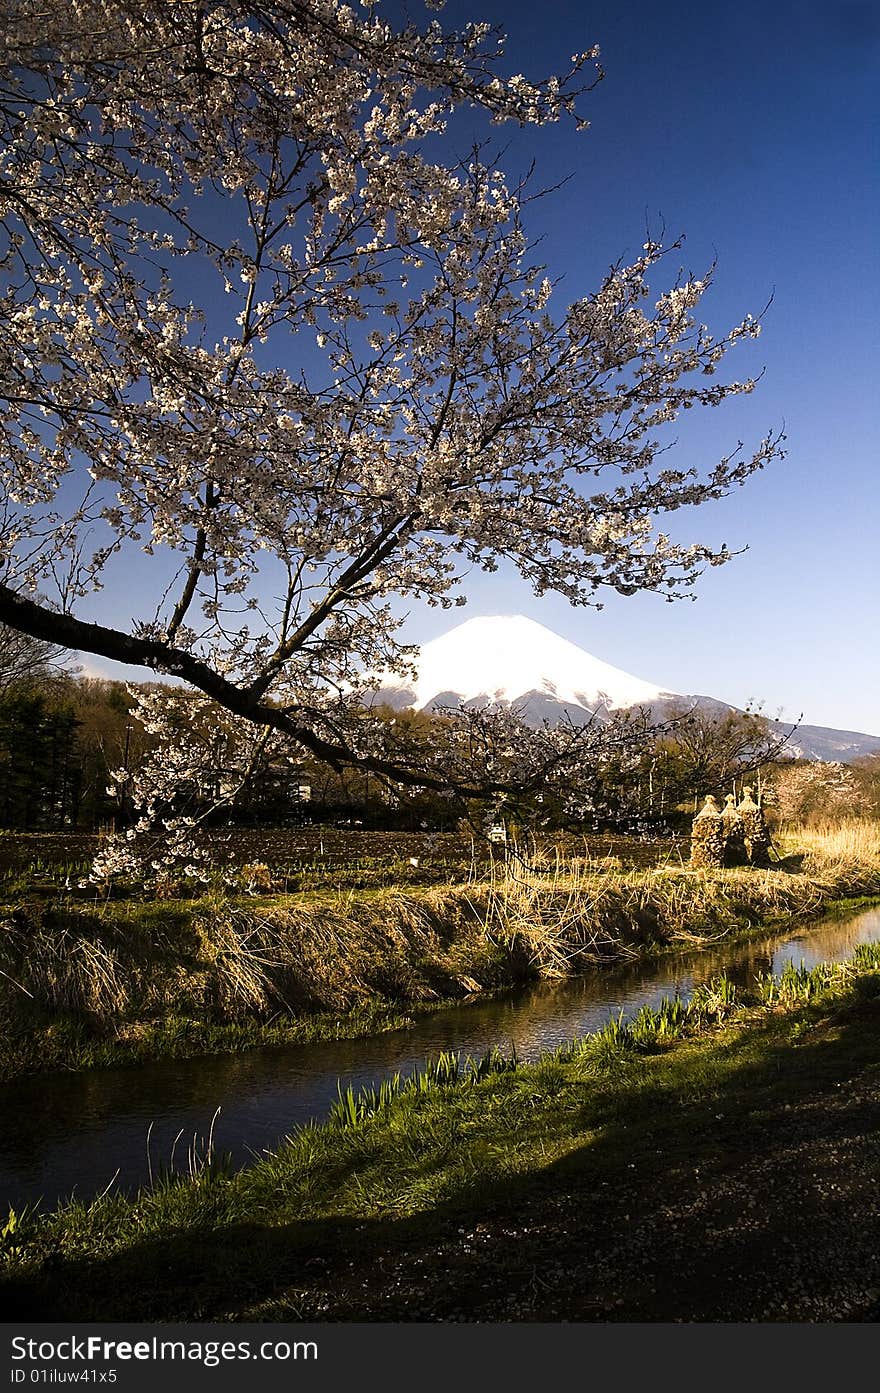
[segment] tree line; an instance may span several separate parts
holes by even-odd
[[[118,802],[108,793],[110,771],[141,752],[144,736],[129,717],[132,701],[124,684],[86,676],[60,666],[61,651],[0,626],[0,828],[24,830],[94,829],[118,816]]]
[[[178,721],[201,739],[206,757],[193,806],[211,805],[240,760],[233,732],[222,722],[224,713],[190,705],[181,690],[155,684],[135,689],[60,666],[61,651],[0,626],[0,828],[27,831],[84,831],[129,825],[133,815],[119,771],[137,773],[155,741],[138,718],[137,693],[149,690],[159,700],[178,707]],[[787,760],[766,719],[758,713],[682,709],[670,712],[663,725],[634,727],[629,742],[602,746],[579,772],[580,792],[575,804],[549,785],[498,810],[536,826],[611,827],[659,826],[683,819],[707,792],[723,793],[759,773],[770,790],[770,800],[786,820],[876,814],[880,807],[880,754],[846,767]],[[229,819],[268,825],[300,821],[355,821],[369,827],[455,827],[462,806],[434,788],[395,784],[364,769],[335,768],[295,747],[263,753],[225,811]],[[449,740],[451,716],[376,706],[371,714],[405,734],[397,737],[428,747]],[[492,817],[489,804],[474,815]],[[479,735],[486,740],[492,727],[484,724]]]

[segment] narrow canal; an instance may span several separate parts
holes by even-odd
[[[325,1115],[337,1094],[337,1082],[358,1087],[398,1071],[406,1076],[443,1049],[477,1057],[494,1045],[529,1060],[571,1038],[598,1029],[611,1015],[633,1016],[641,1006],[677,992],[686,999],[695,985],[724,971],[739,986],[749,985],[758,971],[780,973],[787,962],[814,964],[848,958],[858,944],[880,940],[880,908],[812,925],[790,928],[745,942],[718,944],[652,962],[622,963],[557,983],[539,983],[497,997],[433,1012],[406,1029],[362,1039],[253,1050],[247,1054],[160,1062],[130,1068],[28,1078],[0,1086],[0,1214],[29,1200],[51,1207],[72,1194],[87,1200],[111,1185],[130,1191],[172,1162],[185,1170],[188,1148],[208,1135],[215,1113],[214,1142],[241,1166],[279,1143],[296,1126]]]

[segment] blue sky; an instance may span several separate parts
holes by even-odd
[[[699,314],[718,333],[773,299],[758,343],[740,348],[726,361],[737,379],[765,369],[756,393],[686,417],[675,462],[711,466],[742,437],[747,448],[784,425],[788,454],[726,500],[664,520],[672,536],[749,550],[698,581],[695,602],[666,603],[658,596],[607,597],[604,610],[574,609],[560,597],[536,599],[512,571],[469,577],[465,610],[412,610],[404,637],[423,642],[464,619],[482,614],[525,613],[608,661],[678,693],[707,693],[738,704],[763,700],[767,713],[880,734],[880,567],[876,537],[880,507],[880,431],[877,404],[880,190],[877,92],[880,75],[880,7],[873,3],[682,0],[582,3],[577,0],[451,0],[441,18],[449,26],[474,18],[501,23],[509,33],[505,70],[538,78],[566,68],[571,53],[599,43],[607,78],[581,105],[592,127],[579,135],[570,123],[520,134],[503,127],[504,167],[515,170],[535,156],[542,185],[571,176],[562,192],[535,205],[528,230],[544,239],[539,253],[553,275],[564,275],[557,307],[596,288],[611,262],[638,254],[647,227],[686,235],[681,264],[698,275],[717,257],[716,281]],[[91,658],[87,668],[111,670]]]
[[[784,423],[788,455],[724,501],[666,520],[672,534],[749,550],[699,581],[696,600],[669,605],[656,596],[610,597],[599,614],[551,596],[538,600],[514,574],[469,579],[466,610],[413,612],[406,635],[421,641],[474,614],[524,612],[606,660],[675,691],[709,693],[737,704],[763,699],[767,712],[880,734],[880,566],[876,536],[880,517],[880,429],[877,404],[880,190],[877,92],[880,75],[880,8],[874,4],[744,3],[599,3],[457,0],[444,11],[445,22],[481,18],[503,23],[508,32],[507,67],[534,77],[562,69],[571,52],[599,43],[607,77],[582,106],[592,128],[580,135],[562,125],[515,139],[504,162],[509,166],[533,152],[544,184],[572,174],[563,192],[537,206],[531,229],[544,235],[541,258],[565,278],[561,299],[588,292],[618,255],[638,252],[647,214],[653,229],[664,219],[668,235],[687,234],[682,263],[698,274],[717,255],[717,277],[700,313],[718,331],[774,297],[760,340],[727,359],[736,378],[766,368],[756,393],[690,419],[680,435],[679,459],[710,464],[742,436],[747,445]]]

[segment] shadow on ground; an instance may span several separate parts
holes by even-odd
[[[586,1140],[562,1160],[499,1186],[462,1190],[446,1203],[414,1218],[305,1220],[280,1226],[245,1224],[151,1238],[105,1258],[50,1258],[36,1277],[8,1279],[0,1290],[6,1320],[380,1320],[875,1321],[880,1316],[880,1002],[860,982],[830,1017],[814,1007],[796,1043],[774,1017],[747,1030],[720,1034],[713,1045],[717,1068],[685,1088],[676,1079],[674,1054],[648,1077],[622,1077],[620,1087],[584,1105]],[[764,1046],[756,1063],[755,1032],[762,1032]]]

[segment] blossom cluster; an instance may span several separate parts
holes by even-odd
[[[451,118],[467,107],[491,128],[575,119],[584,93],[602,76],[595,47],[574,55],[567,75],[540,83],[500,75],[502,39],[483,24],[449,32],[437,19],[396,29],[373,4],[358,9],[335,0],[230,0],[222,5],[178,5],[159,0],[77,0],[69,9],[20,0],[0,24],[4,72],[0,161],[0,617],[76,645],[183,676],[257,725],[350,754],[324,711],[378,668],[404,669],[411,655],[398,639],[399,600],[458,605],[466,570],[511,561],[539,592],[556,591],[575,604],[596,603],[601,588],[680,595],[727,549],[675,542],[653,527],[657,515],[721,497],[780,452],[778,436],[698,468],[665,467],[666,429],[685,411],[751,391],[755,382],[718,379],[727,351],[761,327],[750,315],[718,337],[695,317],[713,276],[676,273],[663,293],[651,288],[680,248],[649,241],[631,263],[614,266],[598,288],[553,312],[553,281],[531,253],[524,223],[530,185],[506,178],[482,145],[464,162],[439,158]],[[110,636],[83,621],[60,630],[52,615],[78,617],[101,586],[123,584],[134,557],[144,583],[131,629]],[[13,600],[47,596],[29,610]]]

